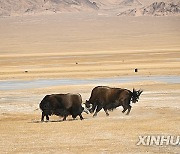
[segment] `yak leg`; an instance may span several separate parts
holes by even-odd
[[[108,109],[105,109],[103,108],[106,114],[106,116],[109,116],[109,114],[107,110]]]
[[[128,108],[128,113],[127,111],[126,115],[129,115],[131,108],[130,104],[130,100],[129,99],[125,99],[122,104],[122,105],[124,109],[122,112],[124,113]]]
[[[49,120],[49,116],[44,114],[44,112],[42,112],[42,116],[41,121],[44,121],[44,116],[46,116],[46,120],[48,121]]]
[[[128,111],[126,115],[130,115],[129,114],[131,110],[131,106],[129,104],[128,109]]]
[[[127,109],[127,108],[123,106],[123,110],[122,113],[124,113]]]
[[[41,121],[44,121],[44,116],[45,116],[43,112],[42,113]]]
[[[74,121],[75,120],[77,116],[78,115],[74,115],[73,113],[72,117]]]
[[[84,119],[81,114],[79,116],[82,121]]]
[[[65,115],[63,119],[63,121],[66,121],[67,116]]]
[[[46,120],[49,121],[49,117],[50,116],[46,115]]]
[[[97,114],[102,108],[101,104],[100,106],[99,104],[96,109],[96,111],[94,115],[93,116],[93,117],[97,116]]]

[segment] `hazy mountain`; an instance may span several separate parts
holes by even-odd
[[[161,2],[155,2],[150,5],[139,8],[130,9],[126,11],[119,13],[118,16],[162,16],[175,15],[179,15],[180,13],[180,4],[179,2],[175,3],[173,2],[169,3]]]
[[[169,3],[159,2],[155,2],[149,6],[145,7],[142,8],[141,11],[143,15],[147,15],[162,16],[171,15],[175,15],[180,13],[180,6],[179,4]]]
[[[94,3],[89,1],[90,0],[0,0],[0,16],[4,16],[19,15],[30,13],[39,13],[47,11],[54,12],[75,11],[88,10],[97,10],[98,8],[95,2]]]
[[[46,10],[51,10],[55,12],[58,11],[62,12],[65,11],[72,11],[91,10],[96,9],[94,10],[98,9],[98,8],[95,2],[91,2],[88,0],[45,0],[44,8],[46,8]]]
[[[115,14],[126,16],[152,15],[154,16],[159,15],[175,15],[179,14],[179,12],[180,0],[126,0],[0,0],[0,16],[11,16],[29,14],[49,13],[64,12],[85,11],[98,10],[102,13],[99,14],[106,14],[117,15]]]
[[[3,14],[3,16],[16,15],[24,13],[28,11],[35,11],[41,9],[41,8],[43,4],[44,0],[0,0],[0,13],[1,17]]]
[[[129,6],[142,5],[142,3],[138,0],[123,0],[120,4],[120,5]]]

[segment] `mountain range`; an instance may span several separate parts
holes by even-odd
[[[180,0],[126,0],[0,0],[0,16],[15,16],[31,14],[52,13],[70,12],[91,11],[103,11],[107,14],[113,11],[114,15],[122,16],[158,16],[179,15],[180,13]]]
[[[0,16],[10,16],[28,14],[34,13],[49,12],[67,12],[78,11],[97,10],[98,8],[98,7],[94,1],[94,3],[88,0],[0,0]]]
[[[176,3],[176,4],[172,2],[171,3],[159,2],[155,2],[150,5],[139,8],[136,8],[130,9],[126,11],[119,13],[118,16],[167,16],[171,15],[171,16],[175,15],[179,15],[180,13],[180,3]]]

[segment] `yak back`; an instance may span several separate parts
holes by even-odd
[[[90,99],[89,98],[90,103],[98,102],[102,102],[106,103],[107,102],[111,102],[117,98],[119,93],[120,93],[121,89],[119,88],[111,88],[107,86],[99,86],[95,87],[92,91]]]
[[[72,108],[70,107],[80,106],[82,103],[82,98],[80,94],[73,94],[70,93],[66,94],[52,94],[52,98],[53,96],[59,103],[63,107],[67,109]]]

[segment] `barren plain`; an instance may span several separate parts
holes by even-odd
[[[0,153],[114,153],[179,153],[180,146],[165,145],[161,146],[151,145],[153,146],[136,145],[139,140],[139,135],[169,135],[176,136],[180,135],[180,32],[179,28],[180,22],[180,17],[116,17],[99,14],[69,13],[64,14],[28,16],[4,18],[0,18],[0,131]],[[91,89],[98,85],[104,85],[131,89],[135,88],[144,90],[138,103],[132,105],[132,110],[129,116],[123,115],[121,106],[112,112],[108,118],[103,111],[99,113],[97,117],[93,118],[92,115],[83,113],[84,120],[77,119],[73,121],[69,116],[67,121],[63,122],[61,118],[52,115],[49,122],[40,123],[41,112],[38,106],[41,100],[46,94],[57,93],[80,93],[83,98],[83,102],[90,97]],[[138,72],[134,72],[134,68],[138,68]]]

